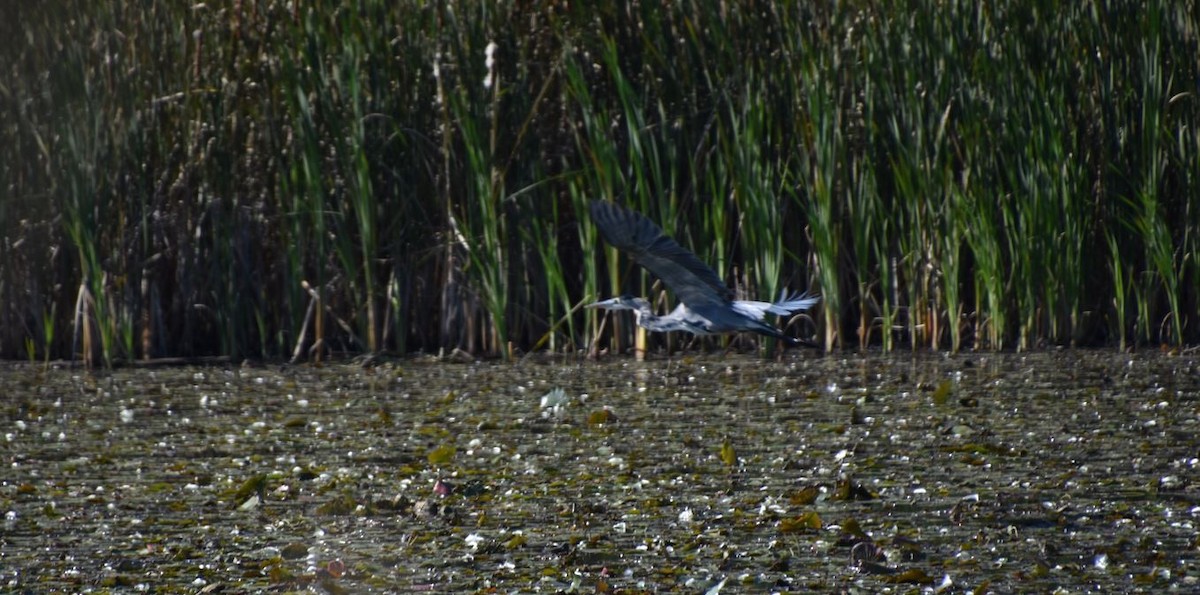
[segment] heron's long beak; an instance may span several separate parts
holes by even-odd
[[[598,308],[607,309],[618,307],[620,306],[620,298],[610,298],[610,299],[599,301],[585,306],[585,308],[589,308],[594,309]]]

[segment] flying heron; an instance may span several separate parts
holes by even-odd
[[[694,254],[666,235],[658,225],[639,213],[628,210],[611,202],[593,201],[590,206],[591,217],[607,242],[627,254],[661,280],[675,293],[680,303],[672,312],[664,316],[655,316],[648,301],[642,298],[625,295],[593,303],[586,307],[614,310],[633,310],[638,325],[651,331],[683,331],[698,335],[710,335],[749,331],[779,339],[790,345],[813,345],[788,335],[763,320],[766,314],[788,315],[794,312],[808,309],[820,301],[819,295],[806,293],[789,295],[784,291],[777,302],[736,300],[717,274]]]

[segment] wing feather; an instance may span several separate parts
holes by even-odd
[[[607,242],[627,254],[661,280],[673,291],[681,302],[694,309],[712,305],[726,305],[731,302],[732,294],[717,274],[690,251],[665,234],[657,224],[639,213],[631,211],[611,202],[593,201],[590,206],[590,213],[594,222]]]

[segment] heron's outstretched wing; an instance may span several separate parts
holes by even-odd
[[[612,202],[593,201],[590,206],[590,213],[594,222],[607,242],[627,254],[661,280],[673,291],[681,302],[694,309],[710,305],[726,305],[730,303],[732,293],[713,270],[663,232],[661,228],[643,215],[623,208]]]

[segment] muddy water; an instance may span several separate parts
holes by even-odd
[[[520,365],[403,360],[376,366],[126,369],[107,374],[11,365],[1,372],[0,589],[7,591],[237,592],[302,589],[337,592],[881,592],[1196,592],[1200,587],[1200,364],[1194,355],[1069,353],[819,357],[803,353],[776,364],[738,356],[685,357],[638,363],[617,356],[598,362],[558,359]]]

